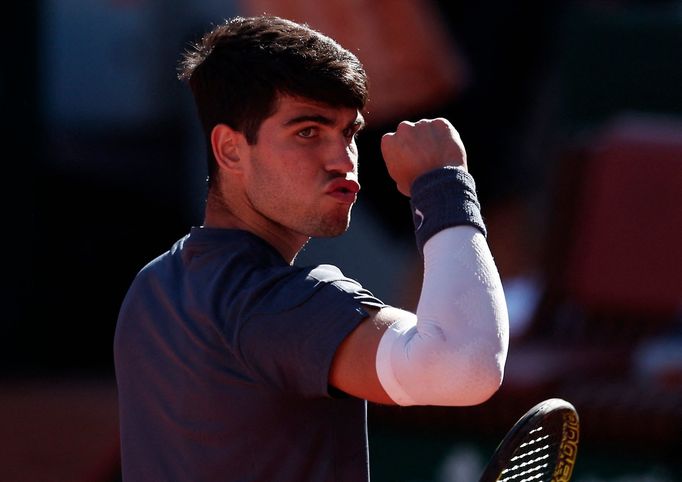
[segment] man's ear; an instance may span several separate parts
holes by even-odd
[[[216,124],[211,131],[211,145],[214,156],[219,167],[231,170],[242,170],[240,151],[246,143],[244,135],[225,124]]]

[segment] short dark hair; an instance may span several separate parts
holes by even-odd
[[[184,54],[179,65],[179,78],[189,83],[203,128],[209,152],[209,180],[215,172],[215,162],[210,146],[210,134],[215,125],[223,123],[244,134],[249,144],[256,144],[259,127],[265,119],[275,112],[278,95],[288,95],[305,98],[334,106],[362,109],[366,105],[368,94],[367,76],[358,58],[335,41],[306,25],[273,16],[237,17],[227,20],[207,33]]]

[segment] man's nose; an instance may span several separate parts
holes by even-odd
[[[336,143],[330,151],[328,159],[325,167],[327,171],[334,172],[338,172],[344,174],[355,171],[357,167],[357,151],[354,143],[349,144],[344,137],[343,142]]]

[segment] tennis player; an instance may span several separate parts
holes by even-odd
[[[119,394],[123,481],[367,481],[369,475],[365,401],[387,404],[461,406],[484,403],[501,385],[508,344],[507,311],[499,277],[487,244],[474,182],[468,171],[465,150],[456,130],[445,118],[403,123],[382,138],[381,147],[387,168],[401,193],[411,197],[417,245],[424,258],[424,280],[416,314],[388,306],[334,266],[296,267],[292,261],[310,237],[336,236],[346,231],[359,188],[356,135],[365,122],[361,113],[367,99],[367,78],[358,59],[331,39],[303,25],[275,17],[234,18],[212,29],[182,60],[180,75],[191,86],[208,147],[209,185],[204,222],[139,271],[122,304],[115,336],[115,360]]]

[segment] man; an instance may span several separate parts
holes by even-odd
[[[484,237],[485,230],[459,135],[445,119],[405,122],[382,139],[382,151],[389,171],[399,190],[413,199],[418,244],[425,260],[424,284],[416,315],[386,305],[333,266],[293,267],[295,255],[312,236],[334,236],[346,231],[358,190],[356,135],[364,123],[361,113],[367,98],[367,79],[357,58],[327,37],[304,26],[275,17],[233,18],[207,34],[181,64],[181,78],[189,80],[206,136],[209,164],[209,189],[204,222],[138,273],[122,305],[114,341],[120,408],[123,480],[260,481],[356,481],[369,479],[365,400],[389,404],[469,405],[484,402],[501,384],[508,339],[506,308],[499,278]]]

